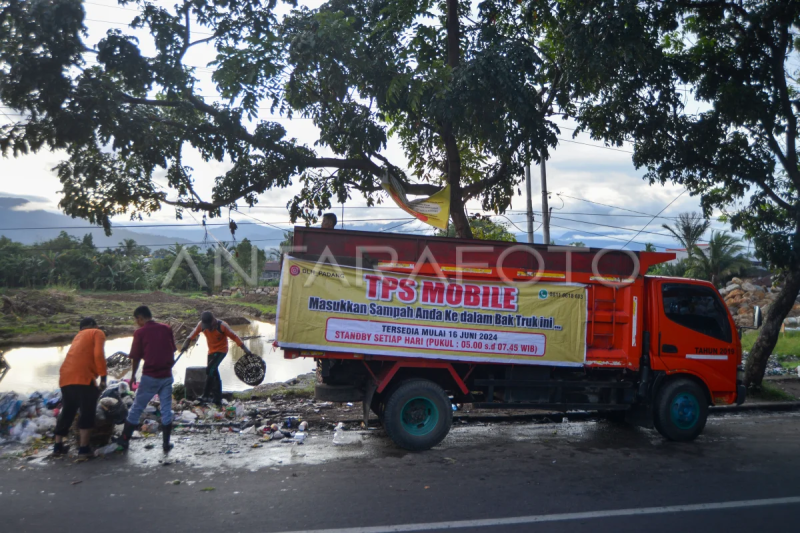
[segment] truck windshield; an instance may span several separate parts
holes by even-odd
[[[669,320],[703,334],[727,342],[731,342],[731,330],[728,315],[723,304],[710,288],[701,286],[675,283],[670,283],[662,285],[662,295],[665,315]]]

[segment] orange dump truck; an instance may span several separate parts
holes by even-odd
[[[276,341],[286,358],[311,357],[318,362],[317,400],[359,402],[377,414],[393,442],[408,450],[426,450],[438,444],[451,428],[453,404],[470,402],[477,408],[569,410],[590,410],[613,413],[639,425],[653,426],[669,440],[693,440],[704,428],[709,406],[742,403],[746,393],[741,381],[741,344],[733,319],[715,288],[706,281],[646,276],[647,267],[673,259],[675,254],[551,246],[299,227],[294,231],[294,250],[285,255],[281,275]]]

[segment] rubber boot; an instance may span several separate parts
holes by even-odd
[[[122,433],[118,439],[117,444],[123,448],[123,452],[128,450],[130,441],[133,433],[136,427],[137,426],[126,421],[125,422],[124,427]]]
[[[164,453],[168,453],[169,451],[173,449],[174,445],[170,441],[171,434],[173,426],[173,423],[168,425],[163,425],[162,430],[163,445],[163,449]]]

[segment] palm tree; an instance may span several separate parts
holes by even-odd
[[[119,242],[120,251],[127,257],[132,257],[138,253],[138,245],[134,239],[123,239],[123,241]]]
[[[652,243],[649,242],[645,243],[645,252],[656,252],[656,246]]]
[[[694,212],[690,213],[687,212],[679,214],[678,219],[673,226],[666,224],[662,224],[662,227],[670,231],[686,250],[690,258],[694,253],[696,245],[703,235],[710,227],[710,221],[704,218],[699,214]]]
[[[692,254],[689,259],[689,268],[687,272],[687,276],[710,280],[716,287],[723,277],[736,273],[749,265],[748,261],[741,253],[745,248],[739,244],[740,240],[724,231],[713,231],[707,249],[703,250],[695,246]]]

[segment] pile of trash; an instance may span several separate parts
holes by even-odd
[[[791,362],[796,362],[800,360],[797,356],[778,354],[773,353],[768,359],[765,371],[765,376],[800,376],[800,365],[796,368],[785,368],[782,363]],[[746,364],[749,353],[747,352],[743,352],[743,364]]]
[[[62,406],[62,400],[60,388],[49,392],[35,392],[29,395],[12,392],[0,393],[0,445],[12,442],[18,442],[26,445],[38,439],[53,437],[57,419]],[[122,381],[111,383],[101,395],[96,409],[95,434],[101,438],[110,438],[116,425],[124,422],[134,397],[127,382]]]
[[[59,390],[47,393],[37,392],[27,395],[10,392],[0,394],[0,445],[9,442],[19,442],[26,444],[48,433],[52,435],[61,404],[61,392]]]

